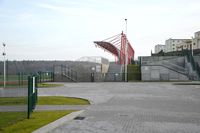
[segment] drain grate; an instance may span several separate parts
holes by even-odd
[[[78,116],[73,119],[75,120],[84,120],[86,118],[84,117]]]

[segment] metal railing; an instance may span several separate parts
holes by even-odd
[[[62,75],[66,77],[72,81],[76,82],[77,80],[77,72],[67,67],[68,66],[61,65],[61,71]]]
[[[196,71],[198,78],[199,81],[200,79],[200,67],[198,63],[196,62],[195,61],[193,56],[191,52],[192,51],[186,50],[182,52],[186,55],[186,57],[188,62],[191,64],[193,71]]]
[[[53,80],[53,76],[54,78],[53,73],[54,72],[43,72],[39,71],[37,74],[38,80],[39,83],[46,82],[52,82]]]
[[[1,124],[0,127],[0,132],[3,131],[4,128],[8,126],[12,123],[16,123],[17,121],[22,120],[28,118],[30,118],[31,114],[35,108],[37,101],[37,89],[38,77],[36,76],[27,76],[20,74],[20,76],[18,75],[13,75],[9,77],[11,79],[9,80],[10,82],[12,78],[12,86],[0,87],[0,110],[1,118],[3,121],[5,120],[4,124]],[[21,84],[21,86],[18,85]],[[15,116],[17,117],[12,117]],[[3,119],[2,117],[3,115]]]

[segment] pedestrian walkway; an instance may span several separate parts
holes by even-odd
[[[89,107],[89,105],[37,105],[35,109],[35,111],[43,111],[47,110],[45,111],[50,110],[48,111],[53,110],[81,110],[85,109]],[[27,109],[27,105],[20,105],[16,106],[0,106],[0,112],[11,112],[11,111],[13,112],[18,111],[16,112],[21,111],[26,111]]]
[[[45,88],[39,89],[39,95],[58,96],[66,96],[79,97],[83,98],[88,99],[92,101],[93,105],[86,108],[84,113],[79,115],[82,119],[79,120],[75,119],[68,121],[63,122],[61,125],[56,128],[52,129],[51,133],[122,133],[199,133],[200,129],[200,85],[173,85],[173,83],[151,83],[145,82],[143,83],[67,83],[64,87],[54,88]]]

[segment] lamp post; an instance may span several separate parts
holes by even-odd
[[[127,77],[127,71],[128,57],[128,52],[127,54],[128,50],[128,45],[127,32],[127,19],[125,19],[126,27],[126,38],[125,51],[125,82],[128,82]]]
[[[3,54],[2,54],[4,57],[4,89],[6,86],[6,57],[5,48],[6,44],[4,42],[3,44]]]

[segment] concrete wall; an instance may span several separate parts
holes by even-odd
[[[183,56],[161,56],[153,57],[149,56],[147,57],[141,57],[142,61],[141,62],[141,77],[143,81],[163,81],[182,80],[189,80],[187,73],[188,73],[187,65],[185,61],[185,57]]]
[[[142,74],[141,73],[142,79],[142,81],[166,81],[181,80],[189,80],[187,76],[182,74],[168,69],[162,66],[141,66],[141,70]]]
[[[141,65],[145,65],[157,62],[168,61],[171,63],[172,63],[181,67],[185,67],[185,57],[183,56],[145,56],[140,58],[142,59],[141,64]]]
[[[70,79],[62,75],[58,74],[54,74],[54,82],[72,82]]]

